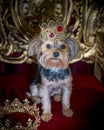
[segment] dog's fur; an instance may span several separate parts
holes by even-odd
[[[76,57],[79,51],[79,46],[76,42],[76,41],[70,38],[65,39],[65,41],[62,41],[58,40],[55,42],[48,40],[44,42],[43,42],[41,38],[36,39],[32,40],[29,46],[28,53],[29,56],[37,56],[38,67],[38,71],[37,72],[36,77],[32,83],[30,85],[30,92],[27,93],[29,97],[31,97],[33,101],[37,102],[38,104],[41,100],[42,104],[42,106],[43,112],[41,118],[45,121],[49,121],[52,117],[51,108],[51,104],[50,97],[53,96],[54,98],[54,100],[58,101],[62,100],[62,111],[65,116],[69,117],[73,115],[73,112],[70,107],[70,99],[72,91],[72,80],[71,71],[69,67],[69,63],[72,58]]]

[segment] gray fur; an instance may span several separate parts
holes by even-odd
[[[68,38],[67,37],[66,42],[69,46],[70,47],[70,51],[69,54],[71,59],[75,58],[79,52],[80,51],[80,47],[78,43],[73,39],[72,38]]]

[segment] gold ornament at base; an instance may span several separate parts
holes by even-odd
[[[4,104],[6,105],[2,106],[0,104],[0,130],[37,130],[38,125],[39,127],[40,121],[39,110],[36,105],[35,103],[31,105],[30,105],[28,100],[27,99],[23,100],[23,103],[19,101],[20,100],[16,98],[12,101],[14,102],[10,102],[10,100],[6,100],[6,102]],[[25,122],[25,126],[21,123],[23,122],[16,122],[14,127],[13,122],[12,123],[10,118],[9,120],[8,118],[11,113],[12,115],[15,114],[16,116],[16,113],[22,114],[26,113],[25,114],[32,116],[35,120],[34,123],[32,119],[28,118],[27,122]],[[7,117],[6,119],[4,118]]]

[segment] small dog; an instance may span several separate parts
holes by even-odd
[[[69,67],[69,63],[71,59],[77,56],[79,51],[79,46],[76,42],[76,41],[70,38],[63,38],[63,34],[62,36],[63,30],[63,26],[59,25],[56,26],[54,28],[49,26],[44,28],[42,32],[42,37],[36,38],[32,40],[29,46],[28,53],[28,55],[32,57],[36,56],[37,58],[38,66],[38,70],[36,76],[36,77],[32,83],[30,85],[30,92],[27,93],[28,96],[31,97],[34,102],[39,103],[41,100],[42,104],[42,108],[43,112],[41,118],[45,121],[49,121],[52,117],[51,108],[51,104],[50,97],[53,96],[55,101],[61,101],[62,99],[62,111],[64,116],[71,117],[73,114],[73,112],[70,107],[70,99],[72,91],[72,78],[71,71]],[[61,37],[59,39],[59,35],[60,33]],[[55,32],[56,30],[57,27],[57,32]]]

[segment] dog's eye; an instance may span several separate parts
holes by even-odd
[[[49,49],[51,49],[53,47],[49,44],[48,44],[45,46]]]
[[[66,46],[63,44],[59,47],[62,49],[65,49]]]

